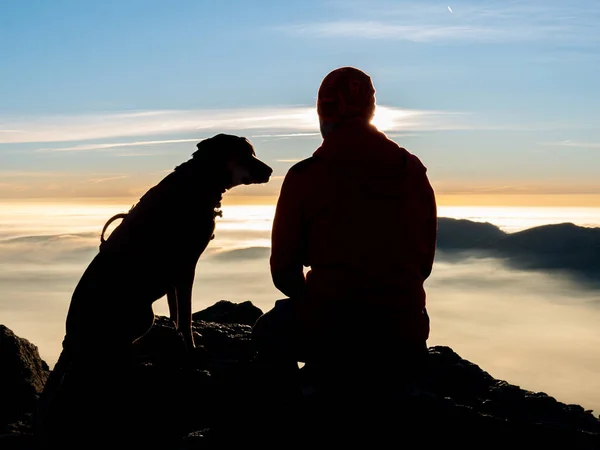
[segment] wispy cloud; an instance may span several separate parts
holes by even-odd
[[[565,141],[551,142],[547,142],[541,143],[538,145],[549,146],[561,147],[582,148],[600,148],[600,142],[589,142],[581,141],[563,140]]]
[[[252,130],[279,131],[317,131],[318,125],[314,108],[302,107],[272,107],[268,108],[234,109],[230,110],[171,110],[120,112],[97,114],[61,115],[17,118],[0,118],[0,126],[20,131],[9,131],[0,135],[0,143],[53,142],[78,141],[124,137],[169,135],[202,131]],[[68,151],[108,148],[104,142],[100,148],[97,143],[92,147],[69,147]],[[112,143],[112,147],[124,145]]]
[[[139,157],[151,156],[155,156],[159,155],[155,153],[143,152],[127,152],[125,153],[120,153],[115,155],[115,156],[120,157]]]
[[[60,175],[60,173],[49,171],[0,171],[0,178],[23,178],[28,177],[37,178],[54,177]]]
[[[120,142],[114,143],[85,144],[73,146],[56,148],[50,147],[37,149],[36,152],[63,152],[82,151],[101,150],[113,148],[123,147],[153,145],[163,144],[180,143],[199,141],[204,138],[198,137],[199,138],[187,139],[157,140],[149,141]],[[132,156],[129,154],[121,154],[127,156]]]
[[[565,3],[534,1],[529,2],[503,1],[480,2],[468,1],[453,2],[451,11],[445,3],[435,5],[402,1],[358,1],[333,2],[340,8],[331,15],[336,19],[321,22],[286,24],[275,28],[286,33],[308,37],[327,38],[357,38],[401,40],[417,42],[512,42],[546,40],[559,41],[576,41],[588,44],[598,43],[597,20],[600,15],[600,8],[596,3],[577,1]]]
[[[163,172],[148,170],[141,171],[137,170],[133,173],[126,173],[120,165],[116,170],[97,171],[93,170],[69,170],[40,172],[36,171],[0,171],[0,202],[13,198],[64,198],[137,197],[157,182],[173,169]]]
[[[249,133],[251,138],[282,139],[319,136],[317,114],[314,107],[297,106],[282,108],[265,108],[222,110],[176,110],[142,111],[126,113],[86,114],[70,116],[50,116],[4,120],[8,122],[17,122],[22,132],[9,132],[0,134],[0,144],[49,143],[71,142],[75,145],[59,146],[44,146],[33,151],[40,152],[85,152],[191,142],[199,141],[219,132]],[[408,134],[423,131],[472,130],[488,131],[509,130],[530,131],[561,128],[578,128],[584,124],[552,123],[503,123],[481,115],[455,111],[419,110],[382,105],[378,105],[373,122],[383,132]],[[174,140],[173,135],[186,136]],[[133,156],[130,152],[121,154],[128,156]],[[74,143],[77,141],[89,141],[82,143]],[[148,138],[140,141],[141,136]],[[134,152],[139,157],[141,152]]]
[[[318,136],[321,134],[316,132],[314,133],[297,133],[275,134],[262,134],[252,135],[249,137],[254,138],[278,138],[301,137],[309,137]]]
[[[118,180],[127,178],[127,175],[119,175],[115,176],[101,178],[98,178],[89,180],[90,183],[95,183],[93,184],[99,183],[103,183],[105,182]]]
[[[520,30],[470,25],[406,25],[374,20],[340,20],[331,22],[290,25],[282,27],[287,32],[300,35],[323,38],[329,37],[352,38],[385,39],[403,40],[417,42],[446,41],[463,41],[470,40],[487,42],[502,41],[519,41],[539,38],[546,34],[561,31],[556,27],[541,29],[524,29]]]
[[[155,136],[202,132],[207,135],[217,132],[256,130],[256,136],[272,137],[313,136],[318,135],[318,118],[314,107],[295,106],[291,107],[281,107],[223,110],[170,110],[123,112],[99,114],[83,114],[71,116],[60,115],[14,119],[0,119],[0,126],[4,125],[23,131],[2,133],[0,137],[0,144],[83,141],[145,136]],[[423,130],[470,129],[472,125],[457,120],[464,118],[465,114],[430,110],[412,110],[394,107],[378,106],[374,122],[384,130]],[[80,144],[57,148],[45,147],[37,150],[43,152],[92,151],[114,148],[196,141],[199,137],[190,138]]]

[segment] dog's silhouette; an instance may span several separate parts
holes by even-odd
[[[99,356],[127,350],[133,342],[150,330],[154,320],[153,303],[166,295],[171,316],[187,349],[194,348],[194,342],[191,325],[192,291],[197,261],[214,235],[215,216],[220,214],[219,208],[223,193],[237,185],[267,183],[273,171],[268,165],[256,158],[254,148],[246,138],[222,133],[197,143],[197,150],[191,159],[178,166],[160,182],[149,190],[128,213],[118,214],[109,220],[102,231],[100,249],[83,274],[73,293],[66,321],[66,331],[63,348],[71,357]],[[105,240],[105,234],[110,223],[118,218],[123,220]],[[105,326],[104,317],[109,315],[117,320],[111,320],[110,328]]]

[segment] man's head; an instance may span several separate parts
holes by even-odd
[[[317,110],[323,136],[332,128],[340,123],[350,121],[361,121],[370,122],[375,112],[375,90],[369,75],[354,67],[341,67],[330,72],[322,81],[318,91]]]

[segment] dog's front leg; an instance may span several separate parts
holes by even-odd
[[[177,328],[178,320],[178,306],[177,295],[176,291],[175,286],[170,286],[167,292],[167,300],[169,311],[169,315],[170,319],[174,324]]]
[[[192,330],[192,290],[195,273],[195,268],[193,265],[191,268],[180,274],[180,278],[176,285],[177,317],[177,330],[183,338],[184,344],[188,351],[193,350],[195,346]]]

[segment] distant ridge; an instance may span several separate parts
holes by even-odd
[[[506,233],[494,224],[463,219],[440,217],[438,225],[437,259],[457,260],[473,257],[492,257],[501,259],[513,268],[525,270],[557,271],[570,276],[589,287],[600,288],[600,227],[588,227],[567,223],[543,225],[512,233]],[[22,261],[37,260],[36,255],[47,255],[49,251],[56,253],[55,261],[67,261],[77,263],[91,257],[97,250],[97,240],[88,240],[92,237],[97,238],[97,233],[82,233],[28,236],[0,240],[1,249],[13,251],[7,257],[15,258],[14,248],[23,245],[38,247],[34,250],[30,248],[18,252],[18,258]],[[255,261],[268,258],[270,251],[269,246],[255,246],[207,254],[204,258],[220,263],[239,261]],[[61,243],[72,243],[71,247],[67,248],[60,247]]]
[[[600,288],[600,228],[578,226],[571,223],[564,223],[539,226],[513,233],[506,233],[493,224],[476,222],[463,219],[439,218],[438,250],[442,257],[447,256],[457,258],[476,256],[488,256],[500,258],[515,268],[528,270],[555,270],[562,271],[589,285]]]

